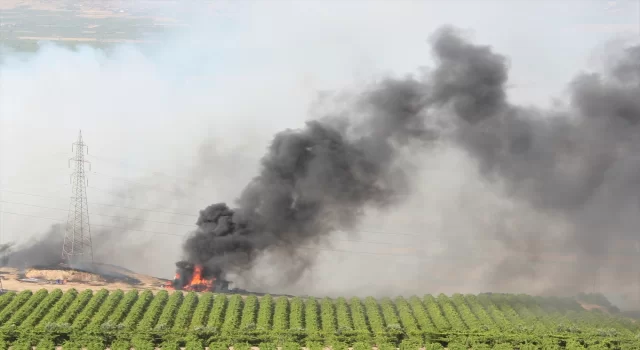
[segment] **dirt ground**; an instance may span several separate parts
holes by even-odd
[[[136,285],[123,282],[87,281],[69,281],[65,284],[56,284],[54,283],[57,276],[51,275],[51,282],[45,278],[41,279],[37,282],[29,282],[19,281],[20,272],[16,268],[0,268],[0,275],[2,286],[5,290],[18,292],[26,290],[37,290],[43,288],[49,290],[60,289],[64,291],[74,288],[77,290],[93,289],[98,290],[103,288],[111,291],[120,289],[126,291],[134,289],[157,291],[163,290],[162,286],[165,281],[154,277],[142,275],[134,273],[128,273],[129,276],[140,281],[140,284]],[[35,275],[32,273],[28,273],[26,277]]]

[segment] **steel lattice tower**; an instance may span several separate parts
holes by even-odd
[[[74,171],[71,175],[72,193],[67,225],[64,240],[62,252],[62,257],[69,265],[76,264],[93,264],[93,255],[89,219],[88,206],[86,193],[87,179],[85,175],[85,163],[91,163],[84,159],[84,151],[86,146],[88,155],[88,146],[83,143],[82,135],[80,130],[77,142],[72,144],[72,152],[75,151],[75,157],[69,159],[69,167],[74,162]]]

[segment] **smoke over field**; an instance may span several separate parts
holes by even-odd
[[[638,180],[638,47],[594,47],[610,37],[579,22],[597,12],[603,22],[609,20],[595,2],[576,6],[546,2],[463,1],[467,9],[461,13],[459,2],[371,1],[335,2],[245,1],[219,11],[218,1],[157,15],[159,20],[175,14],[191,26],[163,25],[166,30],[152,37],[162,43],[116,44],[102,50],[82,45],[73,50],[57,45],[39,43],[36,54],[3,54],[0,76],[2,243],[20,239],[6,262],[13,265],[58,262],[69,200],[67,150],[81,128],[91,151],[88,196],[96,260],[170,279],[178,259],[202,262],[243,289],[296,294],[375,296],[487,291],[568,294],[591,290],[619,292],[637,300]],[[579,71],[594,48],[604,54],[605,66],[585,74]],[[449,22],[473,30],[473,37],[450,27],[439,27]],[[632,9],[618,12],[622,17],[639,13]],[[550,95],[561,101],[546,107]],[[540,27],[541,15],[551,21]],[[28,235],[39,231],[39,241]],[[566,97],[556,90],[565,86]]]
[[[544,260],[541,245],[551,239],[557,247],[572,249],[577,255],[571,269],[553,277],[557,288],[565,290],[567,283],[577,290],[588,286],[598,267],[620,263],[607,260],[609,249],[616,243],[637,239],[640,174],[638,124],[640,111],[640,47],[628,47],[615,65],[600,74],[579,74],[570,84],[570,105],[551,110],[519,106],[509,102],[507,95],[508,66],[506,58],[488,46],[472,43],[451,26],[438,30],[431,41],[436,66],[419,77],[383,80],[350,98],[341,111],[310,122],[302,129],[284,131],[276,135],[262,161],[260,173],[247,186],[232,209],[224,203],[213,204],[201,212],[197,230],[184,245],[186,259],[205,264],[219,272],[239,272],[250,269],[262,251],[274,250],[290,263],[291,256],[297,256],[287,278],[294,283],[314,259],[296,248],[321,240],[334,230],[348,230],[356,227],[363,212],[371,207],[393,210],[412,190],[412,167],[407,165],[411,155],[435,144],[446,144],[463,150],[476,166],[485,183],[501,184],[507,198],[564,224],[561,232],[543,223],[526,231],[512,232],[508,228],[479,231],[474,235],[496,238],[502,243],[504,259],[494,266],[487,275],[491,285],[502,286],[516,279],[550,277],[537,264]],[[530,213],[518,212],[508,219],[513,227],[526,220]],[[613,279],[621,283],[633,280],[633,273],[620,270]]]

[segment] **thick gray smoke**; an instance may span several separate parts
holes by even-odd
[[[155,240],[149,238],[145,239],[135,232],[144,220],[145,214],[139,214],[135,217],[129,216],[131,220],[121,219],[127,216],[127,209],[112,211],[117,219],[113,220],[111,227],[94,226],[91,232],[94,262],[127,266],[136,269],[141,269],[140,257],[148,253],[149,247]],[[16,245],[12,242],[6,245],[6,249],[0,249],[2,256],[2,265],[17,268],[26,268],[34,266],[53,267],[67,262],[62,257],[62,248],[65,236],[66,224],[54,224],[45,232],[24,243]],[[91,269],[91,267],[82,265],[81,269]],[[128,190],[137,190],[133,186]]]
[[[640,145],[637,122],[640,117],[640,47],[629,48],[621,60],[603,74],[580,74],[570,84],[571,106],[561,111],[542,111],[512,105],[507,100],[505,90],[507,71],[505,59],[488,48],[469,44],[450,30],[444,30],[435,42],[434,51],[441,63],[434,75],[434,97],[438,104],[451,106],[450,112],[460,117],[455,123],[455,143],[461,146],[475,159],[488,180],[501,181],[515,199],[524,200],[540,211],[563,218],[570,226],[557,245],[578,254],[572,271],[562,277],[567,284],[579,290],[592,281],[599,267],[622,267],[629,262],[609,261],[608,250],[626,240],[627,246],[633,246],[633,240],[639,239],[636,229],[639,192],[638,184],[640,165],[637,155]],[[526,256],[514,250],[493,275],[494,282],[500,283],[527,272],[534,277],[541,253],[538,248],[548,232],[513,232],[509,234],[525,244]],[[631,281],[631,270],[614,268],[627,281]],[[510,237],[503,237],[506,247],[510,246]],[[567,285],[557,285],[558,289],[565,289]]]
[[[19,268],[25,268],[33,266],[50,266],[57,265],[63,262],[61,258],[61,252],[64,235],[64,224],[53,224],[49,230],[40,237],[26,244],[16,247],[11,246],[3,253],[3,265]]]
[[[411,189],[408,173],[412,170],[403,161],[407,150],[416,150],[435,139],[465,150],[474,160],[487,182],[505,187],[512,200],[527,203],[531,208],[564,222],[561,230],[513,232],[507,227],[489,232],[479,231],[477,235],[500,239],[504,248],[504,259],[488,276],[494,286],[507,285],[515,276],[535,278],[542,267],[545,240],[553,240],[558,251],[578,254],[570,269],[551,277],[557,289],[581,291],[600,268],[612,268],[618,281],[630,281],[632,270],[623,268],[629,261],[613,261],[606,256],[610,248],[639,238],[635,228],[639,226],[640,142],[637,123],[640,116],[640,47],[629,48],[620,59],[602,74],[579,74],[570,85],[571,104],[556,111],[517,106],[509,102],[507,92],[508,66],[506,58],[492,51],[491,47],[472,44],[454,29],[448,27],[440,30],[433,36],[432,47],[437,66],[419,78],[388,79],[366,90],[340,114],[309,122],[303,130],[288,130],[277,135],[262,162],[261,172],[246,188],[233,209],[222,203],[210,206],[201,212],[197,230],[184,245],[186,260],[205,264],[219,273],[246,271],[262,252],[279,250],[296,265],[289,281],[295,280],[313,260],[295,249],[311,241],[319,241],[334,229],[344,229],[356,225],[363,209],[395,204]],[[511,220],[527,222],[524,213]]]
[[[188,261],[205,264],[215,274],[248,268],[258,254],[268,248],[282,249],[288,254],[295,254],[300,244],[321,239],[337,228],[349,228],[356,224],[365,205],[385,206],[392,203],[407,190],[403,169],[396,163],[398,151],[415,141],[423,144],[432,134],[426,129],[421,111],[424,107],[424,92],[418,91],[418,82],[412,79],[405,81],[386,81],[368,93],[361,103],[364,112],[372,116],[358,123],[344,118],[332,117],[308,122],[303,130],[286,130],[276,135],[261,163],[261,171],[244,190],[237,202],[239,208],[233,210],[223,203],[215,204],[202,211],[197,222],[199,229],[184,243]],[[291,275],[299,276],[311,261],[309,257],[300,257]],[[389,97],[386,91],[394,91]]]

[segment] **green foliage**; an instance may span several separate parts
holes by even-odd
[[[442,350],[443,348],[442,344],[438,343],[430,343],[425,346],[425,349],[428,350]]]
[[[87,302],[85,307],[78,310],[78,311],[82,310],[77,316],[73,315],[69,315],[75,317],[73,321],[72,328],[78,330],[84,329],[91,321],[94,314],[96,314],[103,304],[104,300],[109,296],[109,292],[105,289],[101,289],[96,295],[91,298]]]
[[[287,297],[279,297],[276,302],[275,307],[273,321],[273,328],[274,332],[281,333],[285,331],[289,328],[289,301]]]
[[[106,296],[106,290],[98,292],[94,298],[93,291],[88,289],[79,294],[76,298],[71,304],[68,309],[65,310],[60,318],[51,320],[48,324],[44,325],[45,327],[50,328],[57,328],[61,325],[70,325],[82,311],[84,311],[90,301],[96,300],[96,302],[101,302],[101,298]]]
[[[285,342],[282,347],[282,350],[300,350],[301,348],[301,347],[298,343],[292,342]]]
[[[348,344],[347,344],[343,342],[335,342],[331,345],[331,349],[334,350],[348,350],[349,348]]]
[[[180,291],[174,291],[169,298],[167,303],[163,308],[157,323],[154,328],[155,330],[164,331],[170,330],[173,325],[174,320],[176,319],[176,315],[182,303],[184,298],[184,294]]]
[[[350,302],[351,314],[354,326],[356,331],[361,335],[365,334],[369,334],[369,326],[366,319],[365,312],[364,308],[360,299],[353,297]]]
[[[187,340],[185,346],[185,350],[204,350],[204,342],[201,340],[197,338],[194,337]]]
[[[276,344],[269,342],[262,342],[264,343],[260,343],[258,346],[260,350],[277,350],[277,348]]]
[[[248,343],[238,343],[233,345],[234,350],[251,350],[251,345]]]
[[[43,338],[38,342],[36,346],[37,350],[55,350],[55,345],[54,341],[50,338],[48,337],[44,337],[46,338]]]
[[[191,319],[191,323],[188,329],[199,331],[203,329],[206,325],[207,319],[212,306],[214,297],[213,293],[205,293],[200,295],[198,302]]]
[[[67,341],[62,345],[62,349],[65,350],[82,350],[82,346],[78,342],[72,341]]]
[[[378,344],[378,350],[396,350],[396,348],[393,344],[389,343],[380,343],[382,344]]]
[[[16,292],[10,291],[12,292],[7,292],[4,294],[0,296],[0,310],[1,310],[10,303],[17,294]]]
[[[38,323],[36,328],[40,331],[44,330],[47,326],[51,324],[57,319],[63,315],[71,306],[77,300],[78,294],[77,290],[72,288],[65,293],[64,294],[57,303],[56,303],[49,309]]]
[[[296,297],[291,300],[290,307],[290,314],[289,318],[290,330],[297,331],[304,331],[304,304],[301,298]]]
[[[99,331],[102,325],[116,308],[124,296],[123,291],[119,290],[109,294],[104,303],[102,303],[95,314],[91,316],[88,326],[91,332],[95,332]],[[76,329],[84,328],[84,324],[79,325],[74,325]]]
[[[443,294],[439,294],[435,300],[436,304],[442,311],[444,318],[454,331],[464,331],[468,329],[466,324],[463,321],[460,315],[456,309],[452,302],[447,296]],[[429,301],[429,302],[433,302],[433,299],[426,297]]]
[[[111,350],[130,350],[132,345],[130,341],[122,339],[118,339],[113,342],[110,347]]]
[[[328,298],[323,298],[321,302],[320,309],[321,315],[320,319],[322,327],[322,331],[326,337],[331,337],[336,334],[337,330],[336,315],[334,305],[332,300]]]
[[[212,350],[228,350],[229,348],[229,347],[226,343],[220,342],[214,342],[209,344],[209,349]]]
[[[579,341],[574,339],[571,339],[567,341],[565,347],[568,350],[574,350],[585,349],[585,345],[584,347]]]
[[[353,350],[371,350],[372,346],[364,342],[357,342],[353,344]]]
[[[400,344],[399,349],[402,350],[417,350],[421,348],[422,347],[421,343],[415,340],[411,339],[404,339]]]
[[[163,310],[166,303],[169,298],[168,292],[163,290],[159,292],[153,297],[151,302],[147,310],[141,320],[137,325],[136,328],[138,332],[149,332],[156,324]]]
[[[151,338],[148,337],[143,335],[138,335],[140,336],[135,336],[132,340],[132,344],[134,349],[137,350],[155,350],[155,346]]]
[[[468,348],[465,344],[458,342],[452,342],[447,345],[447,349],[450,350],[468,350]]]
[[[336,316],[337,320],[336,321],[337,330],[342,333],[347,332],[352,332],[354,329],[352,318],[350,314],[349,306],[345,298],[341,297],[336,300],[335,308]]]
[[[318,342],[312,342],[314,341],[307,343],[307,349],[310,350],[323,350],[323,346],[322,344]]]
[[[259,308],[257,320],[257,329],[264,332],[268,331],[271,327],[271,321],[274,307],[273,303],[273,299],[270,295],[266,295],[260,299],[260,303]]]
[[[241,295],[234,295],[230,298],[223,324],[222,325],[222,330],[223,334],[228,335],[232,335],[235,330],[239,328],[242,312],[243,301]]]
[[[553,350],[560,349],[560,347],[557,340],[552,338],[543,338],[541,342],[541,348],[544,350]]]
[[[15,350],[32,350],[32,347],[33,345],[30,340],[26,340],[20,339],[19,340],[13,343],[12,345],[12,349]]]
[[[103,350],[105,349],[105,345],[103,340],[99,338],[95,338],[94,337],[86,339],[82,342],[84,343],[84,347],[88,350]]]
[[[37,306],[47,297],[49,293],[46,289],[42,289],[37,292],[28,298],[26,302],[9,317],[8,322],[1,327],[4,329],[10,329],[21,325],[28,317],[31,314],[38,309]]]
[[[348,345],[369,350],[373,344],[383,350],[398,346],[401,350],[416,349],[425,344],[427,349],[439,349],[442,343],[449,343],[450,348],[534,350],[541,349],[632,349],[639,341],[640,325],[621,316],[581,309],[572,299],[499,294],[464,295],[459,294],[388,299],[360,298],[317,298],[227,295],[223,294],[159,291],[155,296],[149,291],[79,291],[43,290],[0,295],[0,339],[10,340],[15,348],[32,346],[51,347],[51,341],[68,347],[84,347],[88,350],[102,350],[110,343],[113,350],[127,350],[131,347],[150,350],[160,347],[176,349],[180,344],[190,350],[203,350],[205,343],[226,349],[231,343],[241,347],[261,345],[268,350],[276,346],[299,350],[303,344],[312,350],[330,346],[335,350],[344,349]],[[0,350],[6,349],[7,342],[0,341]]]
[[[33,295],[32,291],[28,290],[19,293],[16,297],[9,299],[11,301],[7,303],[5,308],[0,312],[0,324],[4,324],[15,314],[17,310],[25,304]]]
[[[539,348],[539,347],[533,344],[529,343],[525,344],[523,344],[519,346],[519,350],[538,350]]]
[[[58,288],[50,293],[32,310],[28,314],[22,323],[19,328],[22,331],[31,331],[48,312],[51,311],[52,306],[63,296],[63,292]],[[29,307],[26,304],[25,307]]]
[[[227,311],[228,304],[227,295],[216,295],[214,298],[213,303],[208,320],[206,327],[209,329],[221,329],[224,319],[226,309]]]
[[[256,329],[257,316],[258,308],[258,298],[254,295],[250,295],[252,296],[248,296],[244,302],[244,306],[242,309],[240,325],[240,329],[245,330],[252,330]]]
[[[164,350],[180,350],[180,347],[177,341],[173,340],[169,340],[164,342],[161,344],[161,349]]]
[[[134,329],[143,317],[145,311],[147,307],[151,302],[154,298],[151,291],[145,291],[139,295],[136,301],[128,312],[123,322],[123,328],[130,331]]]
[[[401,324],[401,328],[406,332],[408,336],[413,337],[421,337],[422,332],[419,330],[417,321],[412,312],[409,303],[402,297],[398,297],[395,301],[395,305],[397,309],[399,316],[399,320]]]
[[[106,325],[107,328],[116,328],[124,319],[131,310],[138,297],[138,290],[131,290],[125,294],[123,299],[114,311],[108,318],[107,322],[103,325],[103,329]]]

